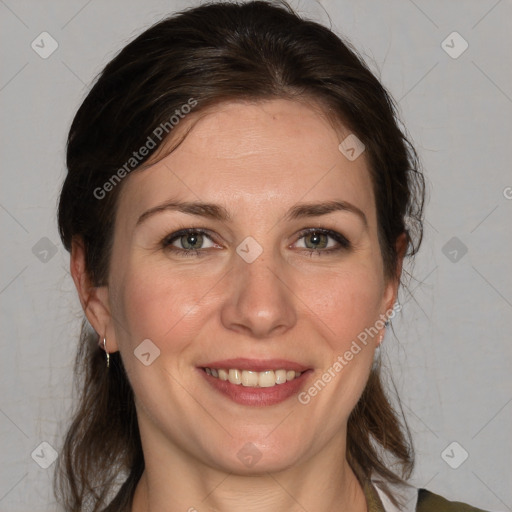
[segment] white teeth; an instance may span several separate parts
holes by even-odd
[[[239,385],[242,382],[241,375],[240,371],[236,369],[229,369],[228,378],[229,382],[233,384]]]
[[[287,376],[286,378],[287,373],[286,370],[276,370],[275,373],[275,378],[276,384],[282,384],[286,382],[287,380]]]
[[[300,376],[302,372],[296,372],[293,370],[270,370],[261,372],[257,372],[248,370],[228,369],[223,369],[205,368],[205,372],[210,375],[224,381],[228,380],[231,384],[240,385],[247,387],[272,387],[277,384],[283,384]]]
[[[258,376],[258,372],[243,370],[242,373],[242,385],[248,387],[256,387],[258,384],[259,379]]]
[[[271,387],[275,385],[276,383],[275,375],[274,371],[270,370],[269,371],[261,372],[259,374],[259,378],[258,383],[260,387]]]

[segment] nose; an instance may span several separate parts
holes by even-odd
[[[271,262],[269,257],[262,255],[250,264],[235,255],[234,269],[229,274],[228,293],[221,312],[221,321],[225,328],[256,338],[262,339],[283,334],[295,325],[297,319],[295,303],[297,299],[292,290],[290,280],[285,274],[282,266],[275,262]]]

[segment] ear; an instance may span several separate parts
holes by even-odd
[[[76,287],[83,310],[89,322],[99,336],[99,342],[100,346],[104,336],[107,340],[107,348],[109,353],[114,352],[118,350],[110,309],[109,298],[109,291],[108,286],[94,286],[87,271],[84,245],[82,240],[78,238],[73,238],[72,242],[70,262],[70,271]]]
[[[396,245],[397,262],[396,263],[396,270],[393,276],[388,281],[386,292],[385,302],[387,307],[386,311],[391,310],[396,302],[398,294],[398,290],[400,283],[404,259],[408,244],[408,238],[406,233],[404,232],[397,238]]]

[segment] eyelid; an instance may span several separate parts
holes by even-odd
[[[220,245],[210,231],[204,228],[182,228],[167,235],[162,239],[161,244],[165,247],[171,246],[175,240],[180,238],[185,235],[192,233],[196,234],[200,234],[207,237],[215,244]]]
[[[307,228],[300,231],[297,236],[297,241],[303,238],[308,234],[317,233],[323,234],[333,239],[338,243],[338,247],[332,247],[328,249],[300,249],[310,252],[320,252],[327,253],[338,250],[343,249],[349,249],[352,245],[348,238],[336,231],[324,228]]]
[[[209,248],[191,249],[182,249],[171,244],[183,236],[191,233],[196,234],[200,234],[207,237],[212,243],[218,246],[220,245],[210,230],[203,228],[183,228],[177,230],[166,236],[161,240],[160,244],[163,248],[179,254],[189,256],[193,255],[197,256],[205,254]],[[298,249],[312,254],[328,253],[327,254],[349,249],[353,246],[345,236],[338,232],[330,229],[312,227],[303,229],[296,234],[296,240],[292,246],[299,240],[310,234],[315,233],[323,234],[336,241],[338,245],[334,247],[318,249],[300,248]]]

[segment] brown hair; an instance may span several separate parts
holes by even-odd
[[[85,249],[86,269],[94,286],[107,285],[117,199],[123,184],[122,180],[98,194],[115,174],[125,176],[129,159],[163,125],[192,99],[197,102],[194,113],[230,100],[315,99],[327,113],[349,128],[365,145],[376,203],[380,244],[386,276],[396,276],[398,258],[396,240],[404,232],[408,239],[408,255],[414,255],[421,244],[424,184],[415,151],[397,124],[396,108],[390,96],[353,49],[325,26],[299,18],[285,2],[273,3],[258,1],[240,4],[213,3],[183,11],[152,26],[125,47],[103,70],[75,115],[69,134],[67,148],[68,172],[61,193],[58,213],[59,229],[64,246],[70,251],[73,238],[81,239]],[[119,352],[110,355],[110,369],[105,368],[104,352],[98,348],[98,337],[84,321],[75,366],[79,401],[61,451],[55,475],[55,491],[66,511],[128,511],[144,465],[133,395]],[[386,396],[378,368],[371,371],[368,383],[348,422],[347,458],[361,483],[376,475],[397,484],[410,477],[414,460],[411,439],[402,412],[399,416]],[[171,130],[150,153],[131,167],[139,173],[151,154],[172,136]],[[109,505],[121,474],[125,482]],[[390,456],[393,460],[393,471],[386,461]]]

